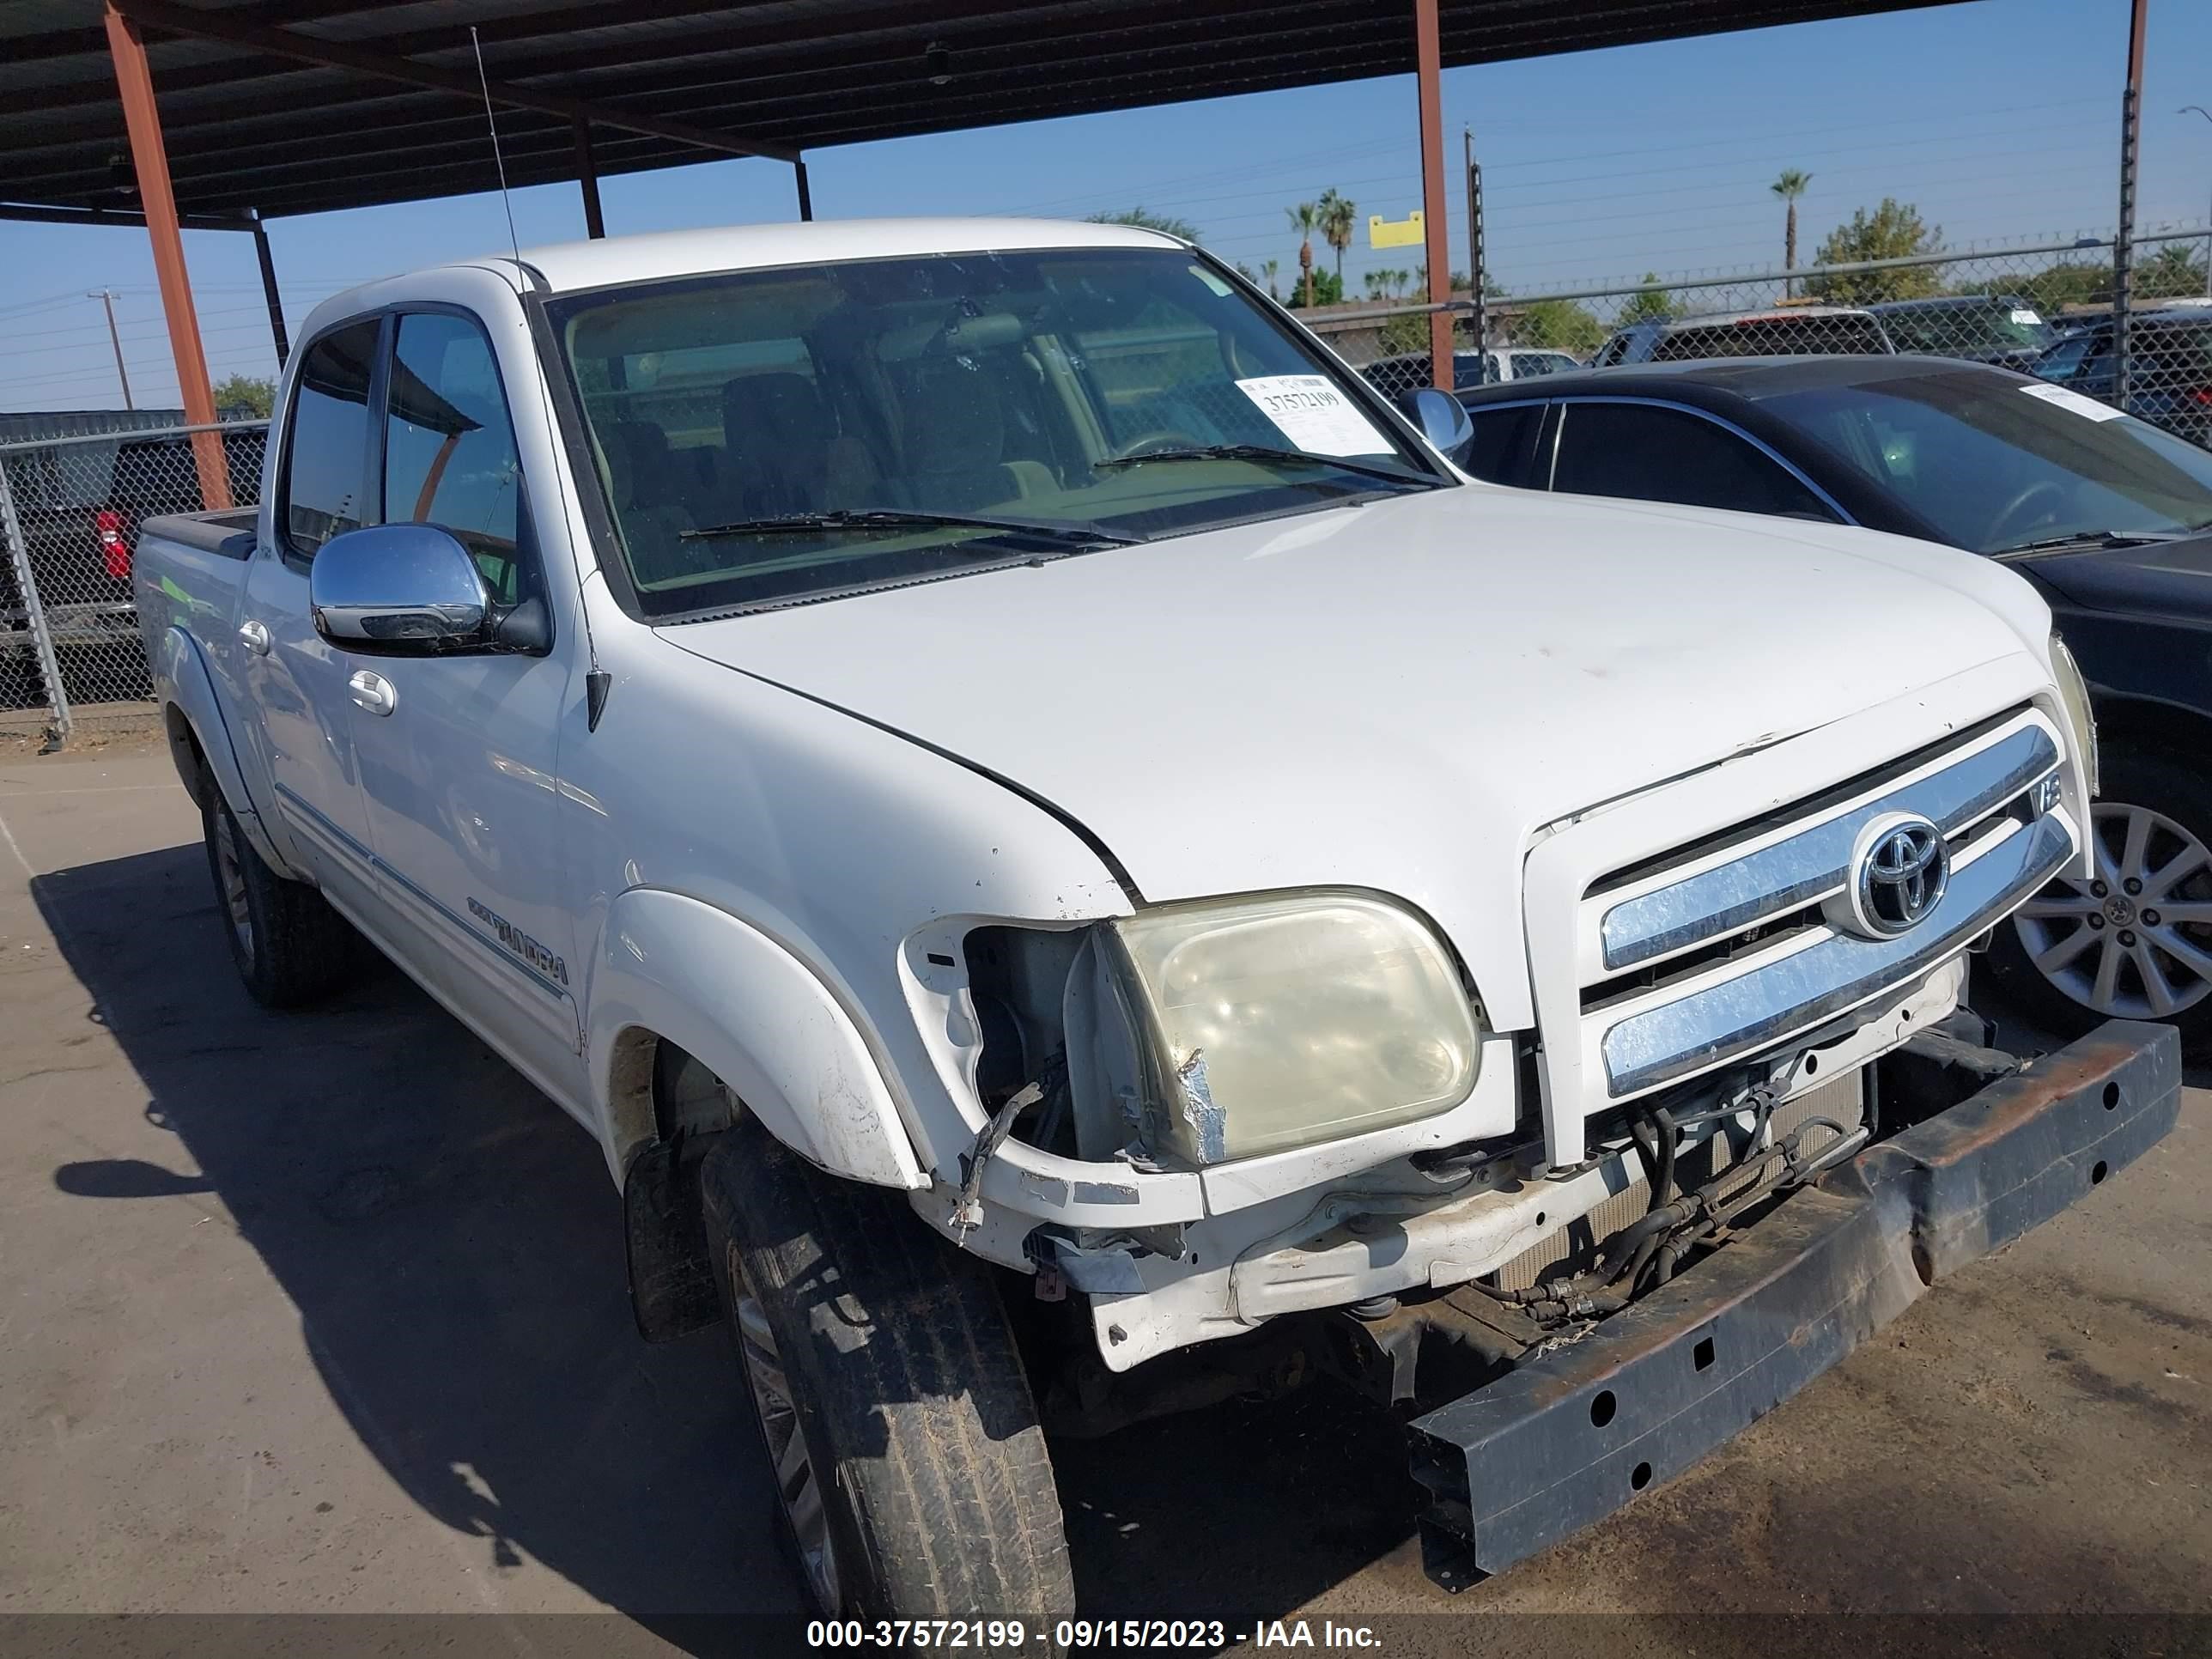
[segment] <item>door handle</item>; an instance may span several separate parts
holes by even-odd
[[[265,625],[258,620],[248,620],[237,629],[238,636],[249,652],[258,655],[266,655],[270,648],[270,635]]]
[[[397,706],[396,689],[380,676],[370,671],[363,670],[354,672],[348,679],[349,695],[356,704],[370,714],[380,716],[389,716]]]

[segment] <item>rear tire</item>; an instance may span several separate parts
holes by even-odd
[[[203,808],[204,836],[221,920],[234,965],[249,992],[262,1006],[274,1009],[297,1007],[328,994],[349,978],[358,962],[359,936],[313,887],[279,877],[263,860],[219,793],[210,789]]]
[[[898,1193],[830,1177],[811,1168],[747,1116],[717,1138],[701,1170],[708,1237],[752,1411],[779,1488],[778,1512],[813,1607],[824,1615],[872,1618],[1064,1617],[1073,1609],[1073,1583],[1055,1486],[1033,1398],[991,1270],[931,1233]]]
[[[1987,960],[1997,983],[2024,1014],[2060,1035],[2075,1037],[2111,1018],[2152,1020],[2173,1024],[2191,1052],[2212,1044],[2212,788],[2197,772],[2159,756],[2124,750],[2107,754],[2092,815],[2099,851],[2096,881],[2055,880],[1996,930]]]

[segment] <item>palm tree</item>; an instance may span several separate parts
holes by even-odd
[[[1811,175],[1793,168],[1785,170],[1770,187],[1773,193],[1784,199],[1787,205],[1785,226],[1785,270],[1795,270],[1796,265],[1797,222],[1796,199],[1804,193],[1809,185]],[[1792,283],[1785,277],[1785,297],[1790,297]]]
[[[1270,258],[1263,263],[1261,269],[1265,276],[1271,299],[1280,300],[1277,289],[1277,276],[1280,263],[1279,259]]]
[[[1344,255],[1352,239],[1357,223],[1356,204],[1331,187],[1324,191],[1318,204],[1320,219],[1319,228],[1335,256],[1335,272],[1340,289],[1342,282]]]
[[[1320,209],[1316,204],[1307,201],[1287,210],[1289,218],[1302,237],[1298,258],[1303,290],[1303,305],[1310,310],[1313,303],[1313,253],[1311,244],[1313,234],[1321,228]]]

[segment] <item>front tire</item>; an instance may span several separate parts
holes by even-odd
[[[325,996],[345,981],[358,960],[359,938],[314,888],[279,877],[260,856],[220,795],[212,790],[203,807],[204,836],[220,915],[234,963],[254,1000],[274,1010],[298,1006]]]
[[[1024,1615],[1056,1619],[1073,1611],[1073,1585],[1057,1495],[1036,1410],[991,1271],[931,1233],[899,1194],[817,1172],[747,1116],[720,1135],[701,1167],[708,1236],[750,1403],[776,1481],[779,1514],[811,1602],[823,1615],[894,1619]]]
[[[2097,875],[2087,882],[2064,877],[2051,884],[1998,929],[1988,958],[1996,980],[2024,1012],[2060,1035],[2074,1037],[2110,1018],[2158,1021],[2176,1026],[2186,1048],[2201,1051],[2212,1040],[2212,789],[2194,772],[2160,757],[2123,751],[2108,756],[2092,815]]]

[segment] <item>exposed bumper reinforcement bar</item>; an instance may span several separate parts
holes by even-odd
[[[1865,1152],[1796,1194],[1695,1268],[1606,1322],[1593,1333],[1414,1421],[1411,1430],[1413,1471],[1434,1500],[1421,1523],[1425,1564],[1435,1581],[1453,1590],[1505,1568],[1601,1517],[1646,1487],[1672,1477],[1803,1388],[1940,1279],[2049,1218],[2160,1141],[2176,1122],[2181,1085],[2179,1037],[2171,1027],[2116,1021]]]

